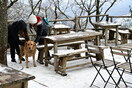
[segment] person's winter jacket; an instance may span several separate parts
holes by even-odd
[[[39,44],[44,44],[44,40],[40,38],[42,37],[40,36],[47,36],[48,34],[48,27],[44,21],[42,19],[42,24],[37,25],[37,31],[36,29],[37,36],[35,40],[35,42],[39,42]]]
[[[21,37],[25,37],[26,40],[30,40],[29,39],[27,32],[27,28],[25,27],[27,27],[26,23],[22,20],[19,21],[17,21],[12,24],[9,24],[8,27],[8,43],[10,44],[11,43],[15,45],[24,45],[24,42],[23,42],[19,40],[19,36],[22,34],[23,34],[25,35]]]

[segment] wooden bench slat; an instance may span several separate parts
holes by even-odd
[[[79,49],[75,50],[71,51],[71,50],[67,52],[60,53],[56,53],[52,55],[55,56],[56,56],[60,58],[60,57],[71,56],[73,55],[82,53],[87,52],[87,49]]]
[[[130,34],[129,30],[120,30],[119,28],[118,32],[122,34]],[[116,31],[116,29],[109,29],[112,31]]]
[[[130,64],[128,62],[122,63],[121,64],[117,65],[117,67],[125,69],[130,72],[132,70],[130,69]],[[131,64],[132,65],[132,64]]]

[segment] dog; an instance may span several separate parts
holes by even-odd
[[[21,46],[20,53],[20,57],[19,55],[20,61],[21,64],[22,62],[22,57],[25,56],[26,58],[26,68],[30,68],[28,66],[28,57],[31,57],[32,55],[33,60],[33,64],[35,68],[36,66],[35,59],[36,47],[36,43],[33,41],[25,41],[25,42],[24,46]]]

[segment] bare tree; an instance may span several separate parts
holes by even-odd
[[[57,19],[60,13],[61,14],[63,15],[67,18],[69,18],[66,13],[66,11],[68,8],[69,4],[69,0],[66,2],[68,3],[63,3],[64,0],[53,0],[55,9],[54,12],[55,10],[55,19]],[[65,5],[62,7],[60,6]],[[64,8],[64,6],[65,6],[65,7]],[[61,9],[62,8],[64,9]],[[59,11],[59,12],[58,13],[58,11]]]
[[[35,0],[29,0],[29,3],[31,7],[31,14],[30,12],[29,17],[33,12],[33,14],[38,15],[40,11],[42,2],[42,0],[38,0],[37,3],[34,4]],[[35,10],[37,7],[38,11],[36,14]]]
[[[7,12],[8,12],[8,20],[27,20],[28,17],[30,13],[31,9],[30,10],[29,5],[24,4],[24,2],[23,1],[19,1],[15,3],[14,4],[11,8],[9,8]],[[26,8],[26,9],[25,10],[25,8]]]
[[[91,15],[107,14],[107,13],[118,0],[66,0],[68,1],[64,0],[28,0],[29,6],[30,7],[31,7],[29,11],[27,11],[28,16],[24,16],[26,17],[30,16],[33,12],[33,14],[43,16],[49,19],[49,18],[52,19],[65,19],[65,18],[69,19],[71,14],[72,14],[72,17],[76,16]],[[85,29],[87,27],[88,23],[92,24],[92,20],[91,17],[87,18],[79,19],[78,24],[79,24],[79,28],[81,29]],[[97,17],[96,16],[95,21],[100,21],[104,19],[104,17],[101,18]],[[104,10],[104,5],[106,4],[109,3],[109,7],[108,5]],[[20,14],[19,18],[20,17],[22,17],[19,11],[19,9],[17,13],[17,14],[14,15]],[[11,0],[10,1],[10,2],[12,1],[12,3],[18,0]],[[70,16],[69,14],[70,12]],[[22,0],[19,0],[20,1]]]
[[[52,2],[52,0],[45,0],[44,4],[43,2],[42,5],[41,9],[45,11],[44,12],[45,18],[48,18],[49,15],[48,10],[52,9],[51,8]]]
[[[129,11],[132,17],[132,7],[130,6],[129,5],[130,10]]]
[[[7,33],[8,35],[7,31],[8,33],[7,28],[7,0],[0,0],[0,13],[1,11],[0,18],[0,63],[6,65],[7,65]]]
[[[74,10],[71,11],[74,11],[73,13],[75,13],[75,11],[76,11],[76,14],[74,15],[79,14],[79,13],[77,13],[77,12],[80,12],[80,17],[82,15],[82,13],[86,15],[99,15],[99,14],[107,14],[107,13],[110,10],[110,8],[112,8],[113,5],[117,2],[117,0],[74,0],[75,3],[76,3],[75,7],[78,7],[79,8],[79,10],[74,9]],[[92,24],[92,19],[89,17],[89,20],[87,19],[85,21],[83,20],[83,24],[85,24],[85,27],[84,28],[86,28],[88,22],[90,22]],[[107,8],[105,8],[105,11],[103,13],[102,10],[104,9],[104,7],[103,7],[106,3],[109,3],[109,6],[107,6]],[[104,17],[100,18],[99,17],[94,18],[96,19],[96,21],[100,21],[103,20]],[[82,27],[82,25],[79,26]],[[80,10],[80,11],[79,11]],[[80,22],[80,21],[79,21]]]

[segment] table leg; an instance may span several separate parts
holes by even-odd
[[[70,28],[67,28],[67,33],[70,33]]]
[[[87,46],[88,44],[88,40],[83,41],[85,42],[85,48],[89,47]],[[87,53],[86,51],[85,56],[88,56],[88,52]],[[88,59],[88,57],[85,58]]]
[[[58,58],[55,57],[54,60],[54,70],[57,71],[58,71]],[[57,53],[58,48],[58,44],[56,42],[54,45],[54,53]]]
[[[105,45],[107,45],[108,41],[108,35],[107,37],[108,31],[107,27],[105,30]]]
[[[98,45],[100,45],[100,36],[96,36],[96,38],[94,40],[94,45],[100,46]]]
[[[45,48],[44,46],[44,50],[45,60],[44,58],[45,62],[45,66],[48,66],[48,61],[47,63],[48,59],[48,49],[46,39],[44,41]]]
[[[54,29],[54,35],[57,35],[57,30]]]
[[[28,88],[28,81],[26,81],[22,83],[23,87],[21,88]]]
[[[118,45],[118,26],[116,29],[116,38],[115,45]]]
[[[96,45],[99,46],[100,44],[100,36],[97,36],[95,40],[96,40]],[[101,54],[96,54],[96,59],[97,61],[102,59],[103,58],[99,55]]]

